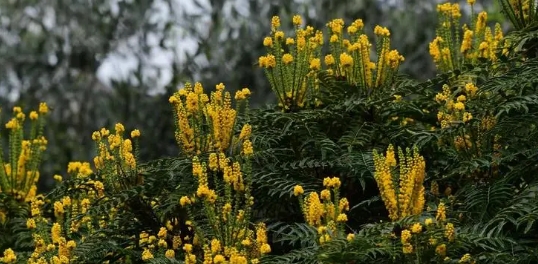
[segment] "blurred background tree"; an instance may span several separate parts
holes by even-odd
[[[295,14],[303,15],[307,24],[325,29],[325,23],[334,18],[343,18],[348,22],[361,17],[370,31],[378,24],[388,27],[396,41],[392,44],[407,59],[400,70],[411,77],[423,80],[434,76],[434,68],[428,53],[428,46],[435,34],[437,1],[409,0],[343,0],[339,1],[323,0],[105,0],[92,1],[72,0],[39,1],[35,0],[0,0],[0,105],[7,113],[15,103],[27,109],[37,106],[40,101],[46,101],[53,109],[47,127],[49,146],[44,164],[41,188],[48,188],[53,174],[63,172],[70,160],[91,160],[93,156],[91,132],[104,126],[110,127],[116,122],[122,122],[130,129],[139,128],[145,136],[141,139],[142,160],[176,155],[171,109],[167,99],[176,88],[187,81],[201,81],[208,90],[221,81],[232,90],[248,86],[253,92],[252,107],[260,107],[275,100],[263,73],[256,65],[259,56],[265,53],[262,40],[270,31],[270,17],[280,15],[284,25],[291,25],[291,17]],[[483,1],[494,14],[496,7],[489,1]]]

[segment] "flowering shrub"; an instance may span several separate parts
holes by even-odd
[[[286,37],[284,32],[280,30],[280,18],[276,16],[272,18],[271,36],[266,37],[262,44],[267,47],[268,54],[259,58],[259,66],[263,68],[271,86],[279,101],[279,106],[285,111],[301,109],[310,106],[321,106],[321,100],[318,74],[322,69],[322,58],[326,67],[325,69],[329,75],[345,78],[348,83],[359,88],[367,94],[371,94],[377,89],[390,83],[404,59],[396,50],[390,50],[390,33],[388,29],[377,25],[374,31],[377,38],[378,63],[371,61],[372,45],[363,29],[364,25],[361,19],[355,20],[347,29],[348,37],[344,37],[344,22],[341,18],[330,21],[327,25],[330,34],[329,43],[330,53],[323,55],[321,50],[325,44],[323,33],[310,26],[302,28],[302,18],[296,14],[293,18],[293,24],[295,28],[295,36]]]
[[[378,25],[374,29],[374,33],[377,39],[376,48],[374,49],[377,53],[377,62],[371,61],[372,45],[364,31],[364,25],[361,19],[355,20],[352,24],[347,27],[348,38],[344,38],[344,21],[341,19],[336,19],[331,21],[327,24],[330,32],[330,47],[331,53],[324,56],[324,61],[330,73],[338,76],[345,77],[347,82],[367,91],[368,95],[385,86],[390,84],[404,58],[395,50],[390,50],[390,31],[386,28]]]
[[[409,216],[421,214],[425,203],[424,195],[425,191],[423,184],[425,176],[425,162],[423,157],[418,154],[418,150],[416,147],[413,151],[407,150],[405,154],[400,148],[398,154],[399,163],[397,163],[394,149],[392,145],[389,145],[385,156],[378,154],[374,149],[374,162],[376,170],[374,176],[379,188],[381,196],[389,213],[389,217],[394,221]],[[392,174],[398,164],[399,172],[398,177]]]
[[[480,58],[495,63],[498,59],[497,54],[503,46],[503,35],[501,25],[497,23],[493,32],[486,24],[487,20],[487,12],[483,11],[479,13],[476,17],[472,17],[472,23],[470,26],[463,24],[463,31],[460,31],[460,21],[461,15],[459,3],[445,3],[438,5],[437,10],[439,14],[440,22],[437,32],[437,36],[430,44],[430,53],[439,71],[444,72],[452,71],[462,68],[464,64],[476,64]],[[468,1],[473,12],[474,1]],[[502,53],[506,53],[505,49]]]
[[[233,145],[232,136],[237,114],[237,110],[244,104],[250,95],[250,89],[244,88],[236,93],[235,98],[238,102],[237,109],[232,108],[231,96],[229,92],[224,91],[225,87],[223,83],[216,85],[216,91],[212,92],[210,96],[204,93],[202,85],[198,82],[193,87],[189,83],[183,88],[170,97],[169,102],[174,106],[174,119],[176,126],[176,140],[180,146],[184,154],[191,156],[210,151],[219,151],[223,152]]]
[[[294,195],[299,196],[300,205],[306,222],[311,226],[317,229],[320,244],[330,241],[335,238],[344,238],[344,224],[348,220],[345,212],[349,211],[349,203],[346,197],[340,198],[339,195],[339,189],[341,185],[340,179],[337,177],[328,177],[324,179],[323,185],[326,188],[319,193],[313,191],[303,198],[304,189],[299,185],[294,187]]]
[[[244,87],[232,97],[221,83],[208,94],[200,83],[186,84],[168,99],[172,106],[179,155],[145,162],[139,159],[139,130],[128,131],[120,122],[111,130],[102,128],[91,135],[96,145],[93,162],[75,161],[68,164],[65,176],[55,175],[56,185],[50,193],[40,193],[36,186],[41,161],[47,142],[43,136],[44,120],[49,110],[46,104],[29,113],[30,128],[25,128],[26,115],[18,106],[7,125],[8,143],[3,145],[0,164],[0,263],[226,263],[536,263],[538,201],[536,197],[536,156],[538,129],[537,64],[530,41],[537,32],[531,26],[507,36],[508,43],[497,25],[494,32],[486,26],[486,13],[481,13],[459,32],[460,7],[456,4],[439,4],[440,27],[430,49],[441,75],[425,82],[395,81],[403,57],[390,47],[390,31],[380,26],[373,28],[376,39],[375,55],[360,18],[346,27],[342,19],[328,22],[328,53],[323,53],[325,43],[323,33],[309,26],[304,27],[301,16],[293,16],[294,36],[287,37],[280,27],[280,17],[273,17],[271,34],[263,42],[269,52],[259,60],[279,101],[279,109],[248,109],[250,90]],[[536,10],[533,1],[502,1],[501,5],[518,29],[535,21]],[[513,44],[527,42],[518,51]],[[474,1],[468,1],[473,11]]]
[[[6,162],[3,157],[3,152],[0,157],[0,191],[12,197],[18,201],[30,201],[35,197],[37,190],[36,184],[40,176],[39,171],[39,167],[42,158],[42,154],[46,149],[47,141],[43,135],[43,130],[45,123],[45,117],[48,113],[49,109],[46,103],[41,103],[38,111],[31,111],[28,116],[31,124],[30,129],[30,135],[25,136],[24,125],[26,116],[20,107],[13,107],[13,117],[4,125],[9,132],[9,141],[8,146],[9,150]],[[6,217],[0,208],[0,220]]]

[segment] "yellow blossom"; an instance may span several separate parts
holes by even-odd
[[[438,254],[440,256],[444,257],[446,254],[446,245],[444,244],[440,244],[442,245],[438,245],[435,250],[436,254]]]
[[[296,26],[300,26],[302,24],[302,20],[301,16],[297,15],[294,15],[292,19],[293,24]]]
[[[275,29],[280,27],[280,18],[277,16],[273,16],[271,22],[272,28]]]
[[[319,58],[315,58],[310,61],[310,69],[313,70],[320,70],[321,68],[321,63]]]
[[[47,114],[49,110],[48,106],[45,102],[41,102],[43,103],[40,103],[39,108],[38,110],[40,114]]]
[[[292,55],[288,53],[287,53],[283,55],[282,59],[283,63],[287,65],[293,62],[293,58],[294,59]]]
[[[131,138],[141,137],[140,136],[141,134],[139,130],[138,129],[134,129],[136,130],[131,131]]]
[[[302,186],[298,185],[296,185],[293,190],[294,195],[297,196],[304,194],[304,190],[303,190]]]
[[[147,247],[146,250],[145,248],[142,254],[142,259],[143,261],[147,261],[154,258],[153,254],[151,252]]]
[[[344,67],[349,67],[353,66],[353,57],[346,53],[342,53],[341,55],[340,53],[340,62],[343,68]]]
[[[419,223],[415,223],[411,228],[411,232],[414,233],[420,233],[422,230],[422,225]]]
[[[4,263],[14,263],[17,259],[15,252],[10,248],[7,248],[3,253],[4,257],[0,259]]]
[[[265,37],[263,41],[263,45],[267,47],[272,47],[273,45],[273,41],[271,37]]]
[[[175,258],[175,251],[171,249],[167,249],[169,250],[166,250],[165,255],[166,258],[171,259]]]

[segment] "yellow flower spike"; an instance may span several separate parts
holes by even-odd
[[[286,45],[290,46],[295,44],[295,39],[294,39],[290,37],[286,38]]]
[[[436,254],[442,257],[446,256],[446,245],[444,244],[440,244],[442,245],[438,245],[435,250]]]
[[[461,102],[456,102],[454,105],[454,109],[460,111],[464,111],[465,109],[465,104]]]
[[[453,242],[455,239],[455,232],[454,225],[451,223],[447,223],[445,227],[445,236],[448,240],[449,242]]]
[[[272,47],[273,45],[273,39],[270,37],[265,37],[263,41],[263,45],[267,47]]]
[[[294,197],[295,196],[303,195],[304,193],[303,187],[299,185],[296,185],[293,190]]]
[[[343,29],[344,23],[343,19],[335,19],[331,21],[326,25],[332,30],[330,31],[334,34],[341,34]]]
[[[343,213],[339,214],[337,218],[337,222],[347,222],[348,220],[347,215]]]
[[[416,147],[413,151],[407,150],[405,154],[399,149],[400,169],[399,177],[393,177],[392,172],[391,165],[395,164],[395,160],[392,156],[392,152],[389,145],[386,158],[374,151],[374,161],[375,169],[374,177],[380,190],[381,196],[389,213],[389,217],[394,221],[410,215],[416,215],[421,213],[423,209],[425,201],[424,195],[425,191],[423,186],[425,167],[425,162],[422,156],[419,155]],[[392,179],[398,179],[399,184],[394,183]],[[399,187],[397,193],[395,187]],[[394,161],[387,161],[390,159],[394,159]]]
[[[285,35],[283,31],[276,31],[275,34],[275,40],[280,41],[282,41],[284,39]]]
[[[294,59],[292,55],[288,53],[287,53],[283,55],[282,60],[284,64],[288,65],[292,63]]]
[[[352,35],[353,34],[357,33],[358,29],[359,30],[356,26],[352,25],[349,25],[351,26],[348,26],[347,30],[348,34]]]
[[[43,103],[40,103],[39,108],[38,110],[40,114],[47,114],[49,112],[49,108],[47,104],[45,102],[41,102]]]
[[[37,112],[35,111],[31,111],[29,116],[31,120],[37,120],[39,116]]]
[[[341,198],[339,202],[339,207],[342,212],[349,211],[350,207],[349,209],[349,203],[347,199],[347,198],[343,197],[345,198]]]
[[[315,58],[310,61],[310,66],[309,66],[311,70],[317,71],[321,69],[321,60],[319,58]]]
[[[292,19],[293,24],[296,26],[300,26],[302,23],[302,17],[299,15],[294,15]]]
[[[388,37],[390,36],[390,32],[387,28],[377,25],[374,29],[374,33],[377,35],[381,37]]]
[[[352,66],[353,66],[353,57],[349,55],[346,53],[342,53],[340,56],[340,62],[342,66],[343,67],[348,68]]]
[[[325,60],[324,61],[327,66],[331,66],[335,64],[335,60],[333,56],[334,55],[329,54],[325,56]]]
[[[438,205],[436,217],[437,221],[438,221],[442,222],[446,220],[446,208],[444,203],[441,203]]]
[[[243,148],[242,152],[245,157],[249,157],[253,155],[253,149],[252,142],[250,140],[246,139],[243,143]]]
[[[460,263],[471,263],[472,259],[471,255],[468,253],[467,253],[457,262]]]
[[[330,201],[331,199],[331,194],[329,190],[327,189],[323,190],[322,190],[320,194],[321,199],[325,201]]]
[[[401,236],[401,243],[404,244],[409,243],[411,240],[411,236],[412,238],[411,232],[408,230],[406,229],[402,231]]]
[[[183,207],[187,206],[185,205],[190,205],[191,203],[191,201],[189,197],[185,196],[184,196],[180,198],[180,205]]]
[[[167,249],[169,250],[166,250],[165,255],[166,258],[170,259],[174,259],[175,257],[175,251],[171,249]]]
[[[411,228],[411,232],[416,234],[422,232],[422,225],[419,223],[415,223]]]
[[[140,137],[141,134],[139,130],[138,129],[134,129],[136,130],[131,131],[131,138],[135,138]]]
[[[4,257],[2,258],[0,258],[3,262],[4,263],[15,263],[17,259],[17,257],[14,251],[10,248],[7,248],[3,253]]]
[[[280,27],[280,17],[276,16],[273,16],[271,21],[272,29],[273,30],[275,30]]]
[[[115,130],[116,134],[121,135],[125,130],[125,129],[123,125],[124,124],[118,123],[115,126]]]
[[[17,113],[16,116],[17,119],[21,121],[24,121],[25,117],[25,114],[23,113]]]
[[[150,248],[145,248],[143,252],[142,251],[142,255],[141,257],[143,261],[148,261],[154,258],[154,256],[149,249]]]
[[[339,39],[338,35],[334,34],[332,35],[331,35],[330,39],[330,43],[336,43],[340,40]]]
[[[313,226],[317,226],[322,223],[321,222],[321,218],[324,212],[324,210],[321,202],[317,193],[313,192],[306,197],[305,196],[305,200],[304,205],[305,203],[304,210],[305,218],[307,222],[308,223]]]
[[[473,117],[471,113],[467,112],[466,111],[463,115],[462,121],[466,123],[470,121]]]
[[[37,226],[35,220],[33,218],[29,218],[26,222],[26,225],[28,229],[35,229]]]
[[[92,133],[92,140],[96,141],[100,141],[101,139],[101,133],[98,132],[100,131],[96,131]]]

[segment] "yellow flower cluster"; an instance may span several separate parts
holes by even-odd
[[[441,105],[438,111],[437,116],[438,121],[442,129],[448,128],[462,122],[467,123],[473,119],[472,114],[466,110],[466,103],[475,98],[478,89],[472,82],[468,82],[464,87],[460,88],[453,92],[448,84],[444,84],[441,92],[436,94],[435,99],[436,102]]]
[[[440,203],[437,208],[437,214],[436,218],[428,217],[420,221],[408,223],[404,228],[401,233],[400,239],[403,253],[408,254],[416,253],[417,254],[407,256],[411,258],[422,255],[427,251],[434,252],[442,261],[446,256],[448,244],[455,243],[456,237],[455,225],[446,221],[446,208],[444,203]],[[472,259],[468,253],[462,259],[470,262],[461,262],[464,263],[471,263]],[[392,237],[396,236],[393,232]]]
[[[107,184],[119,189],[140,184],[137,172],[136,150],[138,149],[138,138],[140,135],[140,131],[134,129],[130,134],[132,138],[124,138],[125,128],[120,122],[115,125],[114,134],[104,127],[98,131],[93,132],[92,138],[96,143],[98,155],[93,159],[95,167]],[[135,145],[133,147],[133,140]]]
[[[452,89],[447,83],[443,85],[442,92],[437,93],[434,100],[440,105],[437,114],[437,118],[441,129],[459,128],[463,123],[465,129],[452,129],[453,133],[447,134],[439,140],[439,145],[446,145],[454,147],[457,151],[468,154],[473,157],[481,157],[485,153],[493,153],[497,159],[500,154],[500,137],[497,135],[490,135],[489,131],[496,125],[496,118],[490,113],[486,111],[476,112],[476,116],[474,116],[468,106],[479,96],[487,99],[489,95],[487,92],[478,94],[478,88],[471,80],[461,85],[454,85]],[[494,175],[498,173],[498,164],[494,163],[493,168],[490,172],[486,172],[477,171],[466,176],[476,178],[480,180],[484,180],[488,173],[492,173]],[[470,122],[473,120],[478,120],[475,122]]]
[[[73,251],[77,244],[75,240],[69,238],[77,231],[81,223],[92,226],[89,217],[83,217],[80,221],[74,220],[74,216],[77,216],[80,212],[81,203],[80,200],[73,200],[67,196],[64,197],[59,201],[54,202],[54,211],[56,220],[50,228],[49,221],[41,215],[41,208],[45,203],[43,197],[40,195],[32,200],[31,205],[32,210],[31,213],[32,217],[27,219],[26,225],[28,229],[32,230],[33,234],[34,250],[28,259],[28,263],[33,264],[58,263],[68,263],[74,260]],[[72,221],[66,222],[64,216],[66,214],[73,216]],[[71,228],[67,230],[62,230],[65,225],[69,226],[70,223]]]
[[[201,203],[211,230],[204,230],[195,222],[191,221],[195,234],[195,238],[192,244],[185,244],[183,248],[185,252],[185,263],[196,263],[197,259],[207,263],[248,263],[257,263],[262,255],[269,253],[271,249],[267,241],[265,225],[261,223],[256,226],[255,230],[250,229],[251,208],[255,200],[251,195],[251,163],[250,158],[253,153],[252,144],[250,140],[252,128],[249,124],[245,124],[242,129],[235,144],[241,144],[240,158],[234,161],[231,157],[227,157],[223,152],[210,152],[206,161],[202,161],[197,155],[192,158],[192,174],[197,179],[198,187],[195,193],[190,196],[180,197],[179,204],[187,209],[188,215],[192,216],[192,205],[197,202]],[[193,246],[200,246],[202,255],[197,255],[193,250]],[[233,129],[229,135],[232,136]]]
[[[5,263],[14,263],[17,259],[15,252],[10,248],[9,248],[5,250],[3,254],[4,256],[0,258],[0,262]]]
[[[344,226],[348,219],[346,212],[349,211],[349,203],[347,198],[339,198],[340,194],[339,189],[341,185],[340,179],[337,177],[326,177],[323,182],[325,189],[318,194],[317,192],[312,192],[303,198],[304,190],[300,185],[295,186],[293,192],[295,196],[299,196],[300,205],[302,209],[304,218],[309,225],[317,229],[319,241],[319,243],[324,243],[330,241],[335,238],[344,238]],[[348,240],[352,240],[354,236],[348,236]]]
[[[425,162],[424,157],[420,156],[416,147],[411,151],[407,149],[405,155],[400,148],[398,152],[399,164],[399,171],[398,176],[393,175],[397,164],[393,146],[389,145],[385,156],[374,151],[375,178],[383,201],[389,214],[389,218],[393,221],[409,216],[421,214],[423,210],[425,202],[425,196],[424,198],[425,189],[423,184],[425,176]],[[398,182],[393,182],[397,179]]]
[[[496,23],[493,34],[490,27],[486,27],[487,17],[487,13],[484,11],[479,13],[476,18],[472,17],[473,23],[471,26],[463,25],[463,35],[460,29],[460,22],[461,15],[459,3],[445,3],[438,5],[437,9],[440,21],[436,38],[429,44],[429,51],[439,71],[444,72],[460,69],[465,64],[476,64],[479,59],[484,59],[494,63],[498,60],[496,53],[503,47],[503,34],[500,24]],[[469,3],[472,7],[474,3]]]
[[[104,184],[89,177],[93,172],[88,162],[70,162],[67,167],[67,171],[71,178],[76,180],[75,185],[69,186],[70,190],[77,190],[77,193],[70,196],[64,196],[55,201],[45,200],[44,195],[38,195],[31,200],[30,205],[30,216],[26,222],[26,227],[31,231],[34,244],[34,250],[27,260],[27,263],[35,264],[48,263],[69,263],[76,260],[72,252],[79,242],[83,242],[86,238],[87,234],[91,234],[95,230],[97,223],[102,227],[106,226],[103,216],[90,216],[88,212],[92,203],[96,202],[104,197]],[[54,216],[51,226],[51,219],[47,218],[43,213],[42,207],[52,205]],[[114,207],[105,217],[113,217],[117,213]]]
[[[139,238],[138,243],[143,250],[141,257],[142,261],[147,262],[153,259],[157,255],[162,255],[169,259],[175,259],[176,252],[182,244],[181,236],[176,235],[172,236],[169,232],[174,230],[174,226],[169,220],[167,226],[168,227],[161,227],[156,235],[150,235],[144,231],[139,234]],[[168,242],[168,239],[171,239],[172,244]]]
[[[342,19],[336,19],[331,21],[327,24],[331,35],[329,43],[331,53],[325,56],[325,63],[329,72],[337,76],[345,77],[348,83],[365,89],[371,92],[372,89],[381,87],[390,82],[404,59],[396,50],[390,50],[390,31],[386,28],[377,25],[374,29],[374,33],[377,38],[377,63],[370,60],[372,45],[364,31],[364,25],[362,19],[357,19],[347,27],[347,33],[348,37],[346,38],[343,31],[345,25]]]
[[[36,184],[40,177],[39,168],[42,158],[42,154],[46,149],[47,141],[43,135],[43,130],[45,122],[45,117],[48,112],[48,107],[46,103],[41,103],[38,111],[30,111],[30,134],[27,139],[24,134],[24,123],[26,116],[20,107],[13,107],[13,116],[5,125],[9,132],[8,157],[7,162],[0,158],[0,193],[4,193],[21,202],[30,202],[36,195],[37,188]],[[0,149],[4,151],[1,140],[0,137]],[[1,210],[0,215],[4,215]]]
[[[294,111],[302,108],[313,102],[318,92],[317,79],[317,73],[321,68],[320,56],[323,43],[323,35],[321,31],[317,30],[310,26],[302,27],[302,18],[297,15],[293,17],[293,22],[295,29],[294,36],[286,37],[284,32],[280,30],[280,23],[272,23],[272,28],[270,36],[264,38],[263,45],[267,48],[268,54],[259,58],[259,66],[264,69],[266,75],[273,90],[277,95],[279,106],[287,111],[290,110]],[[274,16],[271,22],[280,21],[279,17]]]
[[[300,109],[307,106],[317,106],[322,105],[318,98],[319,92],[319,81],[316,73],[321,70],[323,61],[329,74],[340,77],[344,77],[350,84],[368,90],[371,94],[371,89],[383,86],[391,81],[398,68],[404,59],[396,50],[390,50],[390,33],[388,29],[380,26],[375,27],[374,32],[377,37],[378,62],[370,61],[372,45],[363,30],[364,25],[361,19],[356,20],[346,28],[347,38],[344,34],[345,25],[343,19],[335,19],[327,23],[330,35],[329,39],[330,53],[323,55],[321,49],[324,44],[324,37],[321,31],[317,30],[310,26],[302,27],[302,18],[297,15],[292,19],[295,29],[294,36],[286,38],[284,32],[280,30],[280,17],[272,17],[272,34],[264,39],[263,44],[268,50],[268,54],[259,58],[259,66],[263,68],[274,92],[277,96],[281,107],[286,111]]]
[[[188,156],[199,155],[206,152],[218,151],[223,152],[227,150],[232,144],[232,137],[236,120],[237,110],[232,107],[232,102],[230,93],[225,90],[225,86],[221,83],[216,86],[216,91],[211,92],[210,96],[204,93],[204,89],[200,83],[196,83],[193,87],[189,82],[185,86],[169,98],[169,102],[174,106],[174,120],[176,127],[175,138],[183,153]],[[249,88],[244,88],[236,92],[235,99],[238,102],[245,102],[251,94]]]

